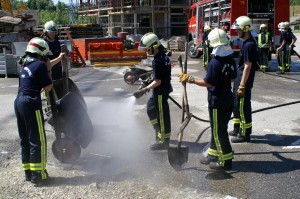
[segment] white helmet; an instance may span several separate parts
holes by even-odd
[[[28,44],[25,52],[27,52],[37,54],[42,56],[51,55],[52,55],[51,51],[50,50],[47,42],[41,38],[37,37],[31,39]]]
[[[218,28],[213,29],[208,35],[208,38],[210,46],[212,47],[216,47],[222,45],[227,45],[228,43],[227,33],[223,30]]]
[[[231,27],[231,29],[235,29],[239,30],[239,29],[243,31],[244,32],[250,32],[252,23],[250,18],[246,16],[241,16],[237,18]]]
[[[279,31],[284,31],[286,26],[285,22],[280,22],[278,25]]]
[[[260,26],[260,30],[263,28],[267,28],[267,25],[265,24],[261,24]]]
[[[288,22],[284,22],[285,28],[289,28],[290,27],[290,23]]]
[[[155,34],[151,32],[150,32],[146,34],[145,34],[141,39],[140,43],[138,47],[138,50],[144,50],[144,51],[150,48],[150,47],[154,47],[152,48],[157,49],[161,44],[156,34]]]
[[[49,21],[45,23],[44,28],[44,32],[57,32],[57,27],[55,22],[53,21]]]

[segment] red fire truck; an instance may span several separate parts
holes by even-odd
[[[188,43],[189,51],[189,56],[192,58],[200,57],[202,53],[201,43],[205,25],[209,25],[213,28],[217,27],[221,27],[224,22],[229,22],[231,26],[237,17],[241,16],[249,16],[252,20],[252,30],[258,33],[261,24],[265,23],[268,27],[268,31],[272,34],[273,48],[274,50],[279,44],[280,33],[277,27],[278,23],[289,21],[290,9],[289,0],[201,0],[198,2],[193,4],[190,8],[189,13],[188,36],[189,44]],[[235,30],[230,30],[229,34],[233,50],[238,52],[241,46],[242,42],[238,37]]]

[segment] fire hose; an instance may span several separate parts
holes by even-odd
[[[280,104],[272,106],[267,107],[252,111],[252,115],[254,113],[256,113],[268,110],[277,108],[291,105],[295,104],[300,103],[300,100],[299,100],[297,101],[296,101]],[[198,120],[204,122],[208,122],[208,123],[211,121],[204,119],[203,119],[194,115],[195,114],[190,113],[193,119],[194,118]],[[182,107],[175,99],[170,96],[169,95],[169,99],[177,106],[181,109],[182,109]],[[202,131],[199,135],[195,142],[196,144],[200,139],[201,135],[208,129],[211,127],[209,126],[207,127],[203,130]],[[234,118],[232,117],[229,119],[231,120]]]

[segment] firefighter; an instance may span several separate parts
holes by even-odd
[[[204,32],[202,36],[202,40],[203,54],[203,65],[206,71],[207,69],[207,67],[209,62],[211,58],[210,57],[212,50],[212,49],[209,45],[208,39],[207,39],[209,32],[210,34],[211,28],[209,25],[206,25],[204,28]]]
[[[281,32],[280,41],[281,45],[276,49],[278,57],[278,69],[277,74],[283,74],[290,71],[291,61],[291,53],[293,49],[295,43],[297,39],[293,33],[292,33],[289,22],[282,22],[278,24],[279,29]]]
[[[230,143],[227,128],[228,130],[228,123],[230,119],[233,108],[233,94],[231,90],[231,82],[235,79],[237,74],[236,63],[232,57],[233,51],[228,43],[227,35],[226,32],[221,29],[216,28],[209,33],[208,38],[210,46],[213,47],[212,58],[208,65],[207,73],[204,79],[195,78],[190,75],[181,73],[179,75],[180,82],[186,82],[193,83],[199,86],[207,87],[208,95],[209,112],[211,129],[212,127],[210,146],[208,150],[208,156],[200,160],[200,163],[205,164],[209,164],[210,168],[214,170],[231,170],[232,166],[233,152]]]
[[[264,72],[268,69],[269,55],[271,53],[272,49],[272,39],[270,34],[267,30],[267,25],[265,24],[261,24],[260,27],[260,31],[258,35],[258,39],[257,41],[258,45],[259,59],[259,66],[261,71]]]
[[[241,48],[237,73],[237,77],[234,84],[234,108],[233,112],[234,116],[233,120],[234,124],[234,130],[228,134],[234,136],[238,136],[231,139],[232,143],[250,142],[250,136],[252,132],[251,94],[251,90],[253,86],[254,82],[256,68],[258,67],[257,60],[258,55],[257,50],[257,45],[254,39],[251,34],[251,19],[246,16],[239,16],[235,21],[231,28],[236,30],[239,37],[244,41]]]
[[[57,31],[57,27],[54,21],[49,21],[44,24],[43,34],[45,37],[45,41],[48,43],[50,50],[53,53],[49,57],[51,65],[53,66],[51,70],[51,76],[53,81],[53,85],[58,99],[62,98],[64,93],[62,89],[63,88],[61,83],[62,82],[57,80],[62,80],[62,66],[61,61],[65,55],[66,54],[61,52],[61,44],[59,40],[58,41]]]
[[[48,93],[52,88],[52,81],[49,72],[51,69],[51,65],[47,56],[51,54],[47,42],[40,38],[32,38],[28,44],[24,55],[20,62],[22,69],[19,84],[18,94],[14,103],[15,114],[17,118],[17,123],[20,140],[23,170],[25,171],[25,177],[26,181],[30,181],[38,186],[47,180],[48,174],[46,170],[47,154],[46,137],[45,133],[41,99],[41,90],[43,89]]]
[[[150,150],[167,150],[169,146],[169,142],[171,134],[171,125],[169,105],[168,102],[169,94],[172,90],[171,83],[171,65],[169,57],[166,54],[166,50],[160,42],[156,34],[149,32],[142,37],[138,49],[141,50],[145,50],[147,54],[155,57],[152,63],[153,71],[153,80],[150,84],[145,87],[140,89],[134,93],[134,97],[138,98],[145,94],[151,89],[153,89],[152,95],[149,99],[147,105],[147,113],[151,123],[153,125],[155,132],[155,143],[150,146]]]
[[[228,22],[224,22],[222,26],[222,31],[223,29],[226,33],[227,35],[229,30],[230,32],[230,23]]]
[[[284,55],[282,51],[282,49],[278,49],[277,47],[276,52],[277,59],[278,65],[278,69],[277,73],[279,74],[283,71],[281,70],[285,68],[281,67],[286,64],[284,62],[285,60],[285,58],[284,60],[282,55]],[[282,38],[283,33],[284,35],[285,30],[285,26],[284,22],[280,22],[278,25],[278,28],[281,34],[280,37],[280,45],[281,45],[283,41]]]
[[[54,21],[49,21],[44,24],[44,34],[46,37],[45,39],[48,44],[50,49],[52,53],[49,57],[51,65],[53,65],[51,72],[51,75],[53,80],[57,80],[62,79],[62,67],[61,63],[62,59],[65,54],[61,52],[61,44],[58,39],[57,31],[58,31],[56,24]]]
[[[226,32],[228,41],[231,46],[230,39],[231,41],[230,36],[228,32],[230,31],[230,23],[228,22],[224,22],[221,28],[222,30]]]

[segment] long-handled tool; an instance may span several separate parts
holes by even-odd
[[[188,157],[189,149],[190,148],[181,146],[183,137],[183,132],[185,128],[189,122],[191,118],[191,115],[189,111],[189,107],[188,102],[186,88],[186,83],[182,83],[183,87],[183,94],[182,115],[182,122],[179,130],[178,137],[178,143],[176,147],[173,147],[169,146],[168,151],[168,159],[170,164],[175,170],[179,170],[181,169],[183,164],[184,164],[188,161]],[[180,56],[179,55],[178,59],[182,72],[186,73],[187,71],[187,61],[185,61],[185,65],[183,70],[182,63],[182,57]],[[187,46],[186,48],[186,53],[187,51]],[[185,116],[185,111],[187,115]],[[187,56],[186,54],[186,58],[187,60]]]

